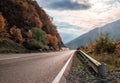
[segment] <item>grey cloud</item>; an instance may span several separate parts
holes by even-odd
[[[90,5],[86,4],[82,4],[75,2],[70,1],[66,0],[68,1],[61,1],[52,3],[48,5],[48,8],[52,9],[65,10],[75,10],[84,9],[82,10],[86,9],[89,9],[90,7]]]
[[[48,2],[46,1],[46,4],[45,1],[44,2],[42,2],[42,0],[40,2],[43,3],[42,6],[48,9],[54,9],[54,10],[85,10],[85,9],[89,9],[91,7],[90,4],[86,4],[86,3],[78,3],[78,2],[73,2],[72,0],[58,0],[56,1],[56,0],[53,0],[53,1],[48,1]],[[45,4],[44,3],[45,3]]]

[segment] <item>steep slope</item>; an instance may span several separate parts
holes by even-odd
[[[72,48],[78,48],[78,47],[86,45],[90,43],[95,42],[95,41],[98,37],[100,33],[100,32],[104,34],[109,33],[109,34],[112,39],[117,39],[115,40],[120,39],[120,20],[116,20],[118,21],[115,21],[111,23],[110,23],[98,28],[98,27],[92,30],[87,33],[84,34],[73,40],[66,44],[67,47]]]
[[[35,0],[1,0],[0,3],[0,38],[5,37],[3,38],[7,38],[13,40],[13,41],[21,44],[22,45],[24,43],[28,43],[29,40],[34,38],[32,36],[32,32],[31,30],[36,27],[41,29],[46,32],[46,38],[48,34],[49,36],[50,34],[51,38],[55,38],[57,39],[56,44],[53,45],[53,43],[51,46],[49,40],[54,40],[48,38],[48,46],[50,45],[50,46],[50,47],[54,47],[55,51],[59,46],[57,45],[63,45],[63,44],[60,37],[55,25],[53,24],[51,19],[50,18],[40,6],[39,8],[39,6]]]

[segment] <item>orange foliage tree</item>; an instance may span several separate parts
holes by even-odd
[[[53,47],[53,49],[57,50],[59,41],[57,37],[55,36],[50,35],[52,34],[47,34],[47,38],[49,42],[49,46]]]
[[[3,31],[6,25],[6,22],[3,16],[2,15],[1,13],[0,15],[0,31]]]
[[[15,26],[13,26],[10,30],[10,34],[14,36],[16,41],[19,41],[17,42],[22,43],[23,41],[22,32],[21,34],[21,29],[20,29]]]

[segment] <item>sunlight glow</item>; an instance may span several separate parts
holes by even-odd
[[[76,37],[84,33],[81,32],[86,32],[97,27],[99,27],[111,22],[111,21],[115,21],[116,19],[120,19],[120,4],[119,0],[70,0],[77,3],[79,2],[80,3],[88,4],[92,6],[88,9],[84,10],[54,10],[46,9],[47,13],[52,17],[54,17],[53,22],[57,25],[59,33],[63,35],[63,33],[65,34],[69,34],[69,35],[74,32],[74,34]],[[64,26],[60,26],[63,25],[64,22]],[[71,36],[70,41],[72,38]]]
[[[110,9],[111,7],[111,5],[110,4],[106,4],[110,1],[108,0],[91,0],[90,2],[92,6],[92,10],[96,13],[101,13]]]

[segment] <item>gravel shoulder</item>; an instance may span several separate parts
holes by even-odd
[[[94,72],[91,72],[91,69],[86,65],[84,64],[86,63],[83,63],[80,57],[78,57],[77,53],[73,58],[73,60],[71,68],[69,73],[66,77],[67,83],[97,83],[97,79],[98,79],[96,75],[95,76]],[[120,83],[120,71],[110,70],[112,71],[108,71],[107,78],[107,83]]]
[[[79,59],[76,54],[73,58],[73,62],[69,73],[67,77],[66,76],[67,83],[93,83],[96,78],[93,74],[89,72],[88,67],[87,69],[85,65],[83,65],[83,64]]]

